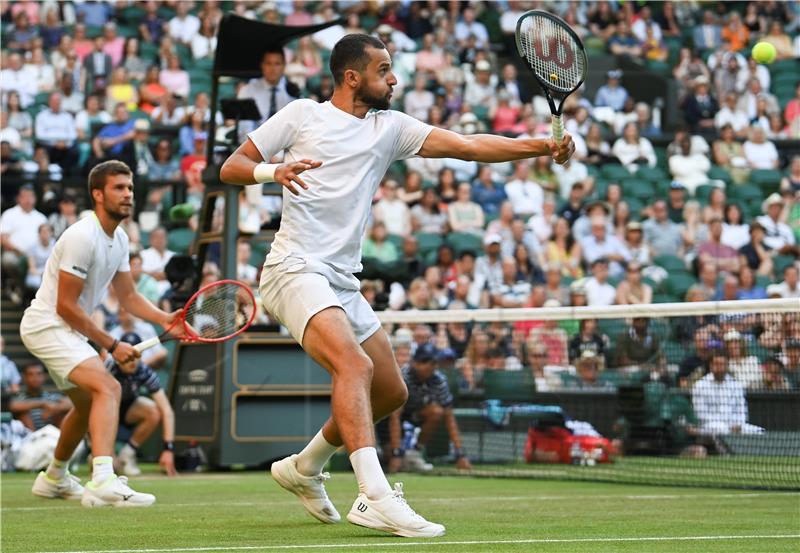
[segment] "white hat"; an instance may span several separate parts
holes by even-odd
[[[731,329],[724,334],[723,340],[727,342],[728,341],[732,341],[739,340],[743,337],[742,336],[737,330],[733,329]]]
[[[478,71],[490,71],[491,69],[491,64],[486,60],[479,60],[475,65],[475,70]]]
[[[766,212],[768,208],[772,205],[777,204],[783,204],[784,201],[780,194],[776,193],[771,193],[762,204],[762,210]]]
[[[483,244],[486,246],[493,244],[500,244],[502,241],[502,237],[497,233],[489,233],[484,236]]]
[[[553,298],[546,300],[543,305],[543,307],[548,308],[562,307],[561,306],[561,302],[556,299]]]

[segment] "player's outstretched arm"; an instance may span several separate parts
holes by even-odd
[[[295,162],[274,165],[263,163],[262,155],[249,138],[225,161],[220,170],[220,179],[227,184],[238,185],[248,185],[269,182],[277,182],[296,195],[300,194],[294,184],[304,189],[308,189],[307,185],[299,176],[303,171],[320,167],[322,162],[305,159]]]
[[[571,157],[575,148],[571,136],[565,133],[563,141],[559,145],[551,138],[547,139],[523,138],[509,138],[490,134],[462,135],[449,130],[437,128],[431,131],[419,152],[420,157],[435,158],[451,158],[488,163],[504,162],[527,158],[543,156],[552,156],[557,163],[563,164]]]

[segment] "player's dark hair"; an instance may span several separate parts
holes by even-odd
[[[334,82],[337,86],[342,84],[344,80],[344,74],[346,70],[351,69],[359,71],[363,71],[369,62],[369,57],[366,52],[366,48],[370,47],[378,49],[387,49],[381,40],[365,34],[350,34],[339,40],[334,47],[331,54],[329,65],[330,70],[333,76]]]
[[[123,162],[116,160],[109,160],[96,165],[90,172],[88,178],[88,185],[89,195],[94,206],[94,200],[92,194],[93,190],[103,190],[105,186],[108,177],[118,175],[127,175],[132,176],[132,172],[128,165]]]

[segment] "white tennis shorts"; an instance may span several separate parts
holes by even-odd
[[[380,322],[369,304],[359,291],[340,288],[331,284],[327,278],[321,274],[313,272],[300,272],[305,266],[292,267],[286,263],[281,263],[271,266],[265,266],[262,272],[259,293],[265,310],[287,328],[294,339],[301,345],[308,321],[317,313],[326,308],[335,306],[343,309],[360,344],[381,328]]]
[[[40,360],[45,366],[58,389],[63,391],[76,388],[76,385],[69,381],[68,377],[72,370],[87,359],[98,356],[97,352],[92,348],[85,336],[71,329],[60,326],[46,328],[36,331],[26,331],[24,316],[20,328],[20,333],[23,343],[30,353]]]

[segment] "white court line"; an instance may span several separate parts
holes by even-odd
[[[608,543],[633,542],[711,541],[759,539],[795,539],[800,538],[800,534],[778,535],[731,535],[709,536],[658,536],[603,538],[543,538],[508,540],[422,541],[416,542],[406,541],[367,543],[329,544],[234,546],[218,546],[187,548],[139,549],[95,550],[75,551],[54,551],[38,553],[168,553],[230,551],[312,549],[380,548],[420,546],[475,545],[574,543]]]
[[[546,495],[524,496],[473,496],[465,497],[459,496],[448,498],[431,498],[415,497],[414,503],[420,503],[437,504],[441,503],[450,504],[461,499],[468,499],[478,501],[502,500],[507,501],[541,501],[597,499],[637,500],[672,500],[712,498],[733,499],[752,497],[777,497],[786,496],[791,497],[800,496],[800,493],[788,492],[756,492],[752,493],[689,494],[616,495],[612,494],[600,495]],[[258,502],[225,502],[224,507],[273,507],[281,505],[293,505],[298,501],[289,499]],[[23,507],[2,507],[0,511],[5,512],[43,511],[69,508],[72,504],[60,501],[59,505],[54,505]],[[179,507],[204,507],[219,506],[220,502],[166,503],[155,503],[153,508],[162,507],[174,508]]]

